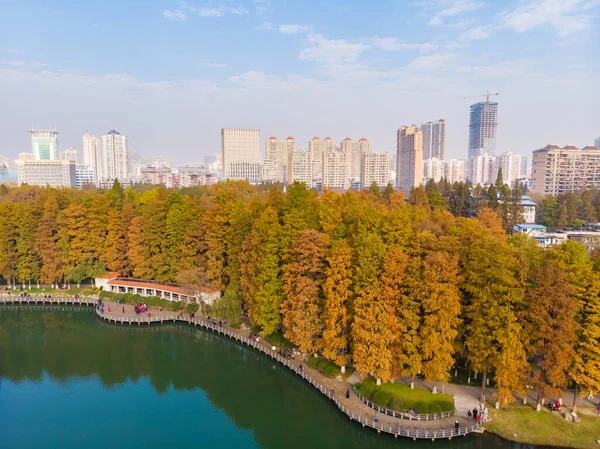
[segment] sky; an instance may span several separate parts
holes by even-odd
[[[547,144],[589,146],[600,133],[600,0],[215,0],[209,1],[153,0],[48,0],[4,1],[0,25],[0,155],[14,157],[31,149],[29,127],[58,129],[60,149],[73,146],[81,151],[81,136],[86,129],[100,136],[113,128],[128,136],[130,150],[149,158],[171,159],[175,164],[202,163],[204,156],[220,152],[220,128],[260,128],[263,143],[269,136],[297,138],[305,150],[311,137],[369,138],[373,151],[395,153],[397,128],[443,118],[447,121],[447,157],[467,158],[469,105],[485,97],[465,98],[498,91],[499,115],[497,152],[512,151],[526,156]]]

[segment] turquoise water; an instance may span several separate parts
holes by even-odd
[[[268,448],[371,448],[375,449],[432,447],[432,443],[393,438],[364,429],[341,414],[334,406],[298,377],[264,356],[217,335],[183,326],[171,325],[147,328],[120,327],[100,322],[90,310],[72,309],[48,311],[0,307],[0,449],[75,448]],[[436,440],[435,448],[510,448],[512,444],[490,436],[473,435],[449,441]]]

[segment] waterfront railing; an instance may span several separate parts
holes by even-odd
[[[95,307],[95,312],[101,319],[111,322],[126,324],[149,325],[153,323],[176,322],[183,322],[215,332],[220,333],[257,350],[277,361],[300,376],[326,397],[334,402],[340,411],[356,422],[380,432],[387,433],[396,436],[407,437],[415,439],[425,439],[452,438],[458,436],[464,436],[475,431],[480,427],[482,423],[477,423],[457,428],[433,430],[429,429],[410,428],[397,424],[392,424],[380,422],[373,417],[364,416],[345,406],[334,394],[331,390],[321,384],[298,365],[283,357],[277,352],[252,339],[225,328],[217,323],[205,320],[186,318],[180,315],[140,317],[125,317],[102,311],[99,307]],[[10,296],[0,296],[0,303],[17,304],[39,304],[80,305],[95,306],[98,300],[90,297],[68,298],[58,298],[24,297],[12,295]],[[377,412],[385,413],[383,408]]]

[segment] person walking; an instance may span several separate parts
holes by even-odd
[[[347,400],[348,398],[349,400],[350,394],[350,390],[348,389],[347,388],[345,396]],[[600,404],[599,406],[599,411],[600,409]]]
[[[600,415],[600,402],[597,407],[598,415]]]
[[[477,420],[478,411],[477,408],[474,408],[473,411],[473,419],[476,420]]]
[[[457,432],[458,434],[459,428],[459,422],[457,419],[455,422],[455,429]]]
[[[378,411],[375,411],[374,418],[374,422],[378,422]]]

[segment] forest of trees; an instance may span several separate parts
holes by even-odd
[[[223,182],[210,187],[175,190],[156,187],[123,190],[117,183],[108,191],[41,188],[28,186],[10,189],[0,186],[0,275],[7,282],[78,282],[109,269],[126,276],[215,288],[224,292],[218,307],[226,315],[246,313],[252,325],[267,336],[278,331],[303,351],[321,354],[341,366],[352,364],[362,376],[370,375],[382,381],[421,374],[432,383],[446,383],[455,364],[466,361],[474,372],[494,379],[497,400],[504,406],[529,385],[536,387],[540,398],[560,395],[562,390],[576,385],[583,393],[600,391],[600,273],[583,245],[572,241],[546,250],[525,235],[507,235],[506,231],[519,216],[518,191],[500,183],[468,198],[464,184],[431,183],[414,191],[408,200],[389,186],[382,191],[374,184],[368,192],[324,193],[320,195],[295,182],[283,193],[277,186],[252,186],[245,182]]]
[[[587,190],[582,193],[568,193],[557,196],[545,196],[541,202],[538,214],[538,222],[549,227],[580,227],[586,223],[597,223],[600,215],[600,190]]]

